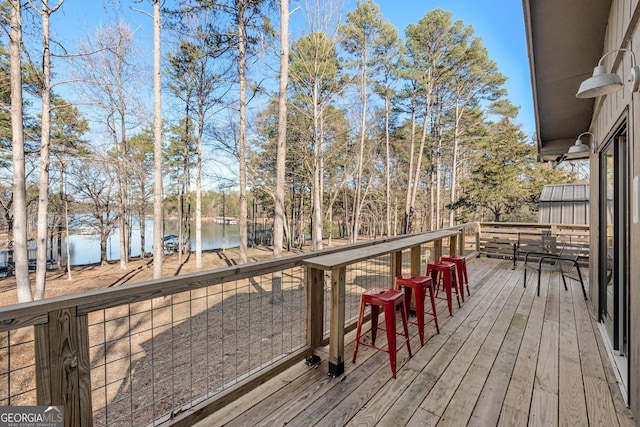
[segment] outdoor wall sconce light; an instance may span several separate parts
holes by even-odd
[[[594,69],[592,77],[587,79],[582,82],[576,95],[577,98],[594,98],[615,92],[624,86],[619,75],[615,73],[608,73],[602,62],[608,55],[621,51],[631,52],[632,66],[630,72],[629,87],[632,94],[637,91],[640,84],[640,67],[636,65],[635,53],[629,49],[617,49],[606,53],[599,61],[598,64]]]
[[[567,153],[563,156],[565,160],[579,159],[586,158],[585,153],[588,158],[589,146],[584,144],[583,143],[581,138],[585,135],[591,135],[592,139],[592,145],[594,145],[594,135],[590,132],[582,132],[577,138],[575,144],[570,147]]]

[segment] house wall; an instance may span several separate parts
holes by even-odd
[[[616,167],[626,167],[628,171],[629,205],[630,210],[639,196],[633,193],[633,179],[640,175],[640,93],[632,94],[626,89],[595,99],[594,112],[591,131],[595,136],[595,153],[591,154],[590,194],[591,206],[590,220],[591,224],[590,298],[592,302],[593,315],[597,315],[598,299],[597,285],[599,274],[598,268],[599,250],[599,183],[601,179],[598,160],[602,145],[614,131],[621,118],[627,117],[628,145],[628,161],[626,165],[616,165]],[[629,316],[630,337],[629,360],[630,369],[629,388],[629,404],[636,419],[640,419],[640,261],[640,224],[635,223],[631,212],[628,231],[629,241],[628,253],[630,262],[629,281]],[[631,49],[640,61],[640,11],[639,0],[613,0],[602,54],[620,48]],[[628,81],[633,57],[627,52],[621,52],[617,55],[609,55],[605,61],[605,65],[619,74],[623,81]]]

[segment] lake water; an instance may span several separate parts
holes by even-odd
[[[202,221],[202,244],[203,250],[225,249],[239,246],[239,228],[237,224],[219,224],[212,220]],[[69,239],[72,265],[82,265],[100,262],[100,243],[99,236],[86,234],[72,234]],[[109,261],[120,259],[119,236],[119,229],[115,229],[107,243],[107,257]],[[137,223],[133,224],[131,244],[131,256],[140,256],[140,229]],[[145,252],[153,253],[153,219],[147,219],[145,229]],[[177,222],[165,221],[165,235],[177,234]],[[195,251],[195,226],[192,225],[192,236],[191,249]],[[66,264],[66,240],[63,236],[63,258],[62,263]]]

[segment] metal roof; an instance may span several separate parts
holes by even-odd
[[[566,224],[589,224],[589,184],[556,184],[554,185],[545,185],[542,191],[539,204],[539,223]]]
[[[524,17],[534,101],[539,160],[554,160],[566,151],[580,133],[589,130],[595,102],[593,99],[577,99],[575,95],[581,82],[590,76],[603,53],[604,40],[612,0],[523,0]]]

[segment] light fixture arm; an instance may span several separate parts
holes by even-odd
[[[587,135],[591,135],[592,138],[594,138],[594,134],[588,131],[586,131],[582,133],[576,138],[578,140],[576,141],[581,140],[582,136]]]
[[[602,56],[598,63],[598,66],[602,65],[603,60],[608,56],[614,53],[621,52],[619,51],[629,52],[631,53],[632,63],[632,67],[636,67],[636,58],[634,53],[631,49],[621,48],[620,49],[616,49],[608,52]]]
[[[570,146],[566,154],[562,155],[562,160],[571,160],[582,159],[587,157],[590,150],[588,145],[586,145],[582,142],[581,138],[586,135],[591,135],[592,139],[591,146],[595,145],[594,143],[595,139],[592,133],[587,131],[580,134],[577,138],[574,145]]]
[[[628,81],[629,85],[629,89],[632,94],[638,91],[640,84],[640,69],[637,65],[635,54],[632,49],[623,48],[619,48],[606,53],[599,61],[600,66],[604,58],[610,54],[617,52],[629,52],[631,55],[631,60],[632,64],[630,72],[630,76]]]

